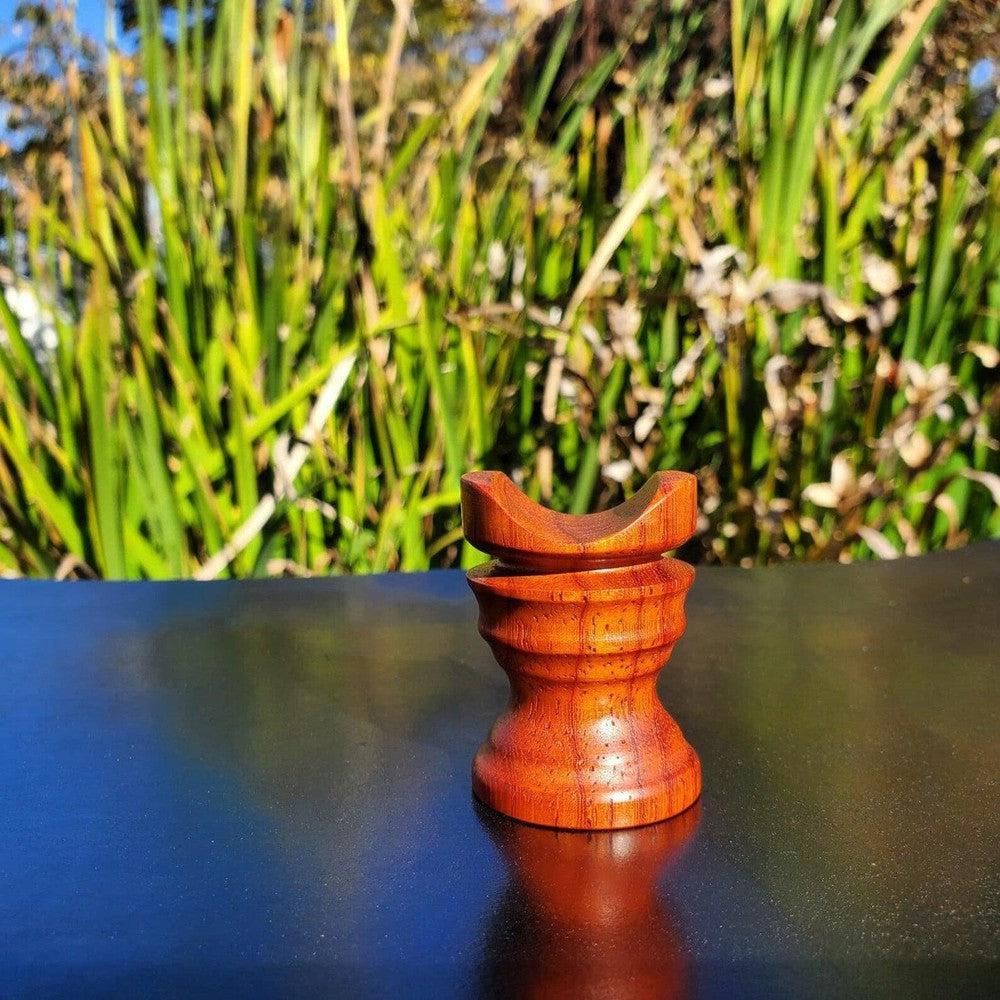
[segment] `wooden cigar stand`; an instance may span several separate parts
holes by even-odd
[[[586,830],[627,828],[659,821],[686,810],[701,794],[700,760],[661,703],[656,690],[657,676],[685,627],[683,603],[695,573],[689,565],[662,555],[692,537],[696,515],[696,479],[681,472],[658,472],[628,502],[605,512],[579,516],[558,514],[534,503],[500,472],[478,472],[462,478],[462,512],[465,535],[471,544],[495,558],[468,575],[480,608],[479,629],[510,681],[512,698],[473,760],[473,790],[481,802],[513,818],[544,826]]]

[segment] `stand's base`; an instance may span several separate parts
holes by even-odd
[[[654,748],[622,753],[618,746],[598,755],[581,755],[583,759],[601,761],[593,768],[575,769],[570,762],[553,757],[530,761],[504,747],[502,718],[489,739],[480,749],[473,762],[473,791],[477,798],[489,807],[508,816],[535,825],[574,830],[612,830],[642,826],[664,820],[684,812],[699,798],[701,790],[701,769],[699,759],[665,710]]]

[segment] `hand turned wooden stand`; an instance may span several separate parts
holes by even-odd
[[[627,502],[611,510],[583,516],[557,514],[532,502],[501,472],[468,473],[462,480],[462,523],[469,543],[496,558],[468,575],[480,608],[479,629],[511,681],[511,701],[473,760],[473,789],[480,801],[504,814],[538,825],[571,829],[619,829],[652,823],[682,812],[698,798],[701,788],[700,761],[656,695],[657,676],[685,627],[683,602],[695,575],[690,565],[661,555],[692,537],[696,514],[696,479],[687,473],[659,472]]]

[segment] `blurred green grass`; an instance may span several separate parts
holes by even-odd
[[[139,50],[123,56],[110,29],[106,52],[72,57],[60,84],[33,91],[24,73],[52,33],[73,34],[68,18],[39,25],[19,64],[5,57],[0,85],[5,101],[44,101],[66,137],[17,155],[0,197],[5,230],[0,323],[0,570],[8,574],[155,577],[412,570],[477,561],[461,540],[457,479],[471,467],[501,467],[538,500],[577,513],[623,500],[656,468],[683,468],[699,474],[701,515],[690,558],[735,563],[911,554],[1000,534],[997,428],[1000,331],[1000,109],[979,98],[959,71],[940,76],[930,66],[942,0],[733,0],[725,45],[705,53],[706,4],[632,4],[615,40],[587,65],[576,64],[579,3],[565,4],[554,22],[522,9],[480,65],[442,48],[431,67],[407,54],[411,4],[400,0],[377,53],[354,45],[356,3],[220,0],[207,19],[202,1],[177,3],[177,36],[166,40],[158,0],[138,0]]]

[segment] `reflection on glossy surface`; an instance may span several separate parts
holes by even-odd
[[[632,903],[654,914],[612,949],[583,946],[600,925],[572,923],[590,895],[546,852],[503,851],[510,835],[487,831],[474,812],[469,781],[470,757],[507,696],[505,680],[476,632],[474,602],[461,572],[347,579],[183,584],[0,583],[0,997],[350,997],[463,998],[517,995],[509,986],[545,983],[567,953],[589,958],[627,953],[644,934],[662,933],[682,947],[645,950],[679,957],[680,980],[696,999],[898,996],[905,999],[997,995],[1000,813],[1000,615],[1000,544],[955,553],[867,566],[796,566],[747,571],[702,569],[691,593],[688,634],[663,674],[672,710],[703,758],[705,789],[697,834],[633,900],[617,892],[614,865],[601,886],[621,917]],[[628,865],[637,874],[657,867],[641,850]],[[548,832],[513,827],[517,838],[552,840]]]
[[[681,933],[659,886],[662,874],[693,836],[699,822],[700,802],[672,820],[630,830],[591,832],[559,831],[515,822],[476,803],[477,815],[508,866],[510,879],[484,942],[484,992],[496,995],[559,1000],[605,1000],[655,998],[662,1000],[685,1000],[690,994],[689,959]]]

